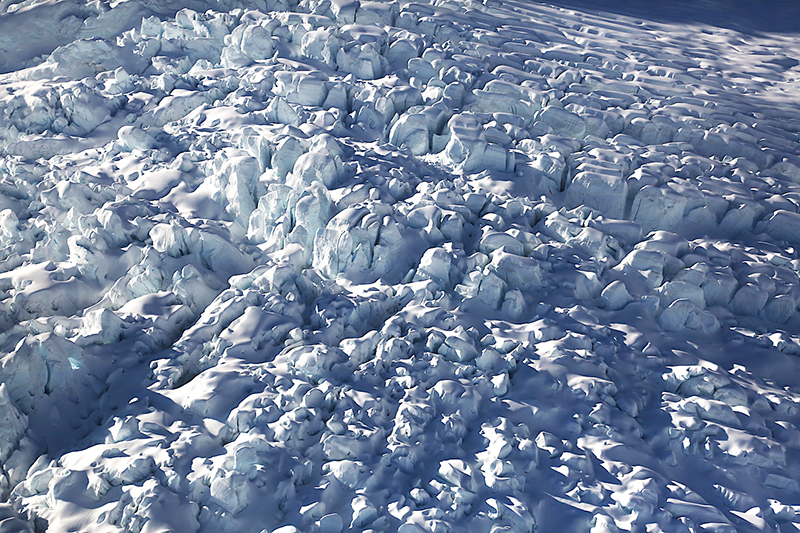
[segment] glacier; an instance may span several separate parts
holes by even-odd
[[[204,0],[160,1],[0,0],[0,532],[514,533],[579,532],[714,533],[800,530],[800,150],[797,28],[748,23],[744,2],[708,2],[667,12],[613,2],[486,0]],[[775,18],[795,12],[776,3]]]

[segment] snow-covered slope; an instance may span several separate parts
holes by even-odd
[[[800,277],[800,82],[796,79],[800,45],[794,34],[743,32],[689,20],[644,20],[616,12],[565,8],[523,0],[404,2],[322,0],[58,2],[0,2],[0,311],[0,531],[374,533],[682,532],[790,532],[800,530]]]

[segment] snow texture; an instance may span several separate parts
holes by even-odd
[[[740,15],[747,2],[701,2],[677,20],[621,2],[587,8],[578,2],[333,0],[180,1],[0,0],[0,532],[18,532],[504,533],[563,532],[622,533],[790,532],[800,530],[800,254],[799,57],[796,35],[709,22],[708,14]]]

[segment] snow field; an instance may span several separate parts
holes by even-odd
[[[792,531],[798,527],[798,391],[792,375],[800,349],[797,331],[800,160],[797,153],[796,104],[779,92],[795,88],[791,70],[752,57],[796,52],[785,38],[745,36],[713,27],[655,26],[644,32],[632,20],[519,3],[316,1],[197,5],[166,13],[134,0],[80,11],[47,52],[0,75],[0,398],[1,526],[23,531],[25,518],[39,531],[483,532],[580,531]],[[60,17],[62,8],[21,3],[0,18]]]

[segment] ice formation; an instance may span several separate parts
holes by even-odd
[[[800,164],[795,41],[781,34],[752,34],[722,27],[636,20],[628,16],[510,0],[460,1],[276,0],[162,3],[148,0],[25,2],[0,3],[0,531],[343,533],[709,532],[797,531],[800,527],[800,388],[795,372],[800,366]]]

